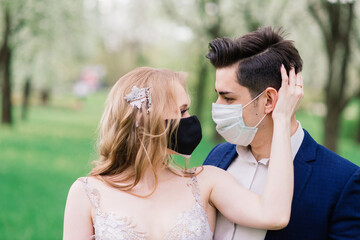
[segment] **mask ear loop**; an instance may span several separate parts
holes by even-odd
[[[248,103],[242,107],[244,108],[253,102],[261,96],[266,90],[266,89],[258,95]]]
[[[244,105],[243,109],[250,104],[260,97],[266,90],[266,88],[264,91],[259,94],[253,99],[248,103],[245,105]],[[264,119],[267,115],[267,113],[265,113],[265,114],[261,119],[256,125],[255,127],[256,129],[259,125]]]
[[[267,115],[267,113],[265,113],[265,114],[262,118],[258,123],[258,125],[257,123],[255,127],[256,129],[259,125],[264,119]]]

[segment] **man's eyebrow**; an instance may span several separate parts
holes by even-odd
[[[216,92],[220,95],[224,95],[233,93],[234,92],[224,91],[220,91],[218,92],[215,88],[215,92]]]

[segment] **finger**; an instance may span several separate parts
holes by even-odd
[[[303,86],[302,87],[303,83],[302,85],[302,79],[301,81],[302,77],[301,73],[297,73],[299,74],[296,74],[296,78],[295,85],[297,88],[302,88]]]
[[[304,83],[302,75],[300,75],[300,83],[302,87],[301,90],[302,93],[301,98],[304,96],[304,87],[303,89]]]
[[[299,73],[297,74],[296,75],[296,83],[295,81],[296,86],[300,86],[301,84],[301,74]]]
[[[300,99],[302,98],[304,94],[303,83],[303,78],[300,72],[299,74],[298,72],[297,76],[296,91],[300,98]]]
[[[293,87],[295,87],[296,81],[296,76],[294,67],[291,67],[289,74],[289,85]]]
[[[303,87],[304,84],[303,77],[300,72],[300,83]]]
[[[299,74],[298,72],[296,82],[295,87],[296,85],[297,89],[299,89],[303,90],[303,78],[300,72]]]
[[[288,76],[286,72],[286,70],[283,64],[281,66],[280,72],[281,70],[282,85],[283,86],[287,86],[288,84]]]

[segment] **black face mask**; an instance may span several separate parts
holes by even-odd
[[[178,153],[186,155],[190,155],[198,145],[202,138],[202,131],[200,122],[196,116],[192,116],[187,118],[182,118],[179,123],[178,130],[173,132],[172,136],[168,136],[168,139],[171,140],[171,147],[169,144],[168,148]],[[166,120],[166,122],[171,124],[171,121]]]

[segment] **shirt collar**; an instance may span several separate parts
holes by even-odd
[[[236,148],[239,158],[253,164],[260,164],[268,166],[269,158],[264,158],[258,161],[257,162],[253,155],[249,149],[249,147],[245,147],[237,144]],[[304,132],[302,128],[301,123],[297,120],[298,126],[296,132],[292,135],[290,140],[291,142],[292,157],[294,159],[301,145],[304,138]]]
[[[293,159],[294,159],[303,141],[304,137],[304,131],[302,127],[300,122],[298,121],[297,120],[298,126],[298,127],[296,131],[291,137],[291,143],[292,155]]]

